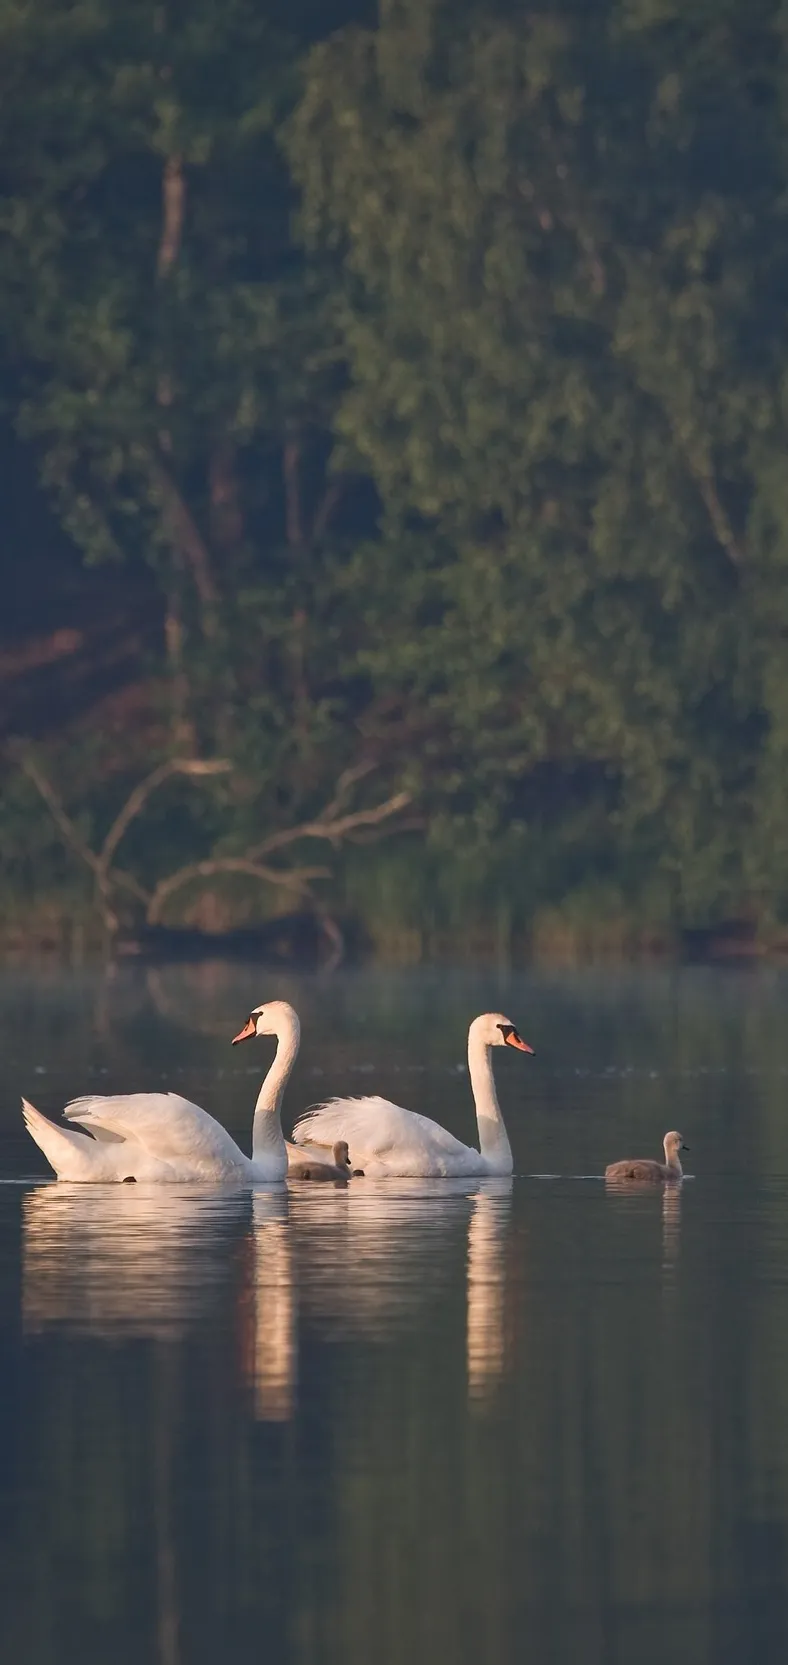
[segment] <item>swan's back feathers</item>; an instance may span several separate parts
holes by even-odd
[[[468,1148],[435,1121],[378,1097],[336,1098],[316,1107],[300,1118],[293,1131],[295,1144],[330,1151],[338,1140],[344,1140],[349,1146],[351,1166],[368,1167],[378,1159],[385,1164],[388,1156],[395,1160],[399,1176],[458,1172],[458,1164],[467,1164],[469,1173],[479,1172],[479,1153]]]
[[[224,1128],[201,1108],[177,1094],[149,1092],[105,1097],[90,1095],[72,1100],[64,1110],[65,1118],[82,1126],[100,1139],[103,1134],[113,1139],[132,1140],[163,1161],[186,1158],[210,1159],[234,1166],[242,1157],[235,1142]]]

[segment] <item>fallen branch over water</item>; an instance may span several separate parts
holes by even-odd
[[[185,864],[159,879],[150,890],[131,873],[114,865],[117,852],[132,822],[143,812],[152,796],[168,781],[178,776],[203,782],[232,773],[234,765],[227,759],[172,758],[163,761],[134,787],[111,824],[98,849],[94,849],[83,836],[37,756],[31,750],[15,748],[12,753],[45,802],[66,846],[88,867],[94,877],[94,902],[108,936],[113,939],[123,926],[114,894],[120,890],[140,904],[147,927],[160,927],[168,903],[177,892],[190,885],[224,875],[236,874],[284,890],[313,912],[330,947],[330,963],[337,964],[344,953],[344,941],[338,924],[312,889],[312,881],[331,877],[331,869],[323,866],[293,866],[274,864],[265,858],[280,854],[304,839],[323,840],[337,850],[344,841],[380,834],[414,822],[403,822],[400,815],[413,801],[408,791],[398,791],[377,803],[352,809],[348,806],[354,789],[376,766],[364,760],[341,773],[330,799],[318,816],[289,828],[281,828],[237,855],[215,855]]]

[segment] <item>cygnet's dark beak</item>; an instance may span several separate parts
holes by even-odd
[[[689,1151],[690,1147],[685,1143],[683,1143],[681,1147],[684,1151]]]

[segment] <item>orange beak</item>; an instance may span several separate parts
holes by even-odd
[[[518,1035],[515,1031],[505,1036],[506,1044],[533,1056],[535,1050]]]
[[[250,1016],[243,1028],[233,1039],[231,1044],[235,1045],[244,1040],[255,1037],[256,1033],[256,1027],[253,1018]]]

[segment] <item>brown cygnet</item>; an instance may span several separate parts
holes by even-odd
[[[610,1181],[642,1181],[656,1183],[683,1179],[683,1171],[679,1156],[680,1150],[689,1150],[680,1132],[671,1131],[666,1134],[663,1142],[665,1157],[664,1163],[649,1159],[622,1160],[608,1166],[605,1171],[605,1180]]]
[[[360,1174],[361,1170],[351,1170],[348,1144],[344,1141],[337,1141],[333,1147],[333,1164],[315,1159],[306,1159],[302,1162],[292,1164],[288,1170],[288,1177],[305,1180],[342,1182],[346,1183],[353,1173]]]

